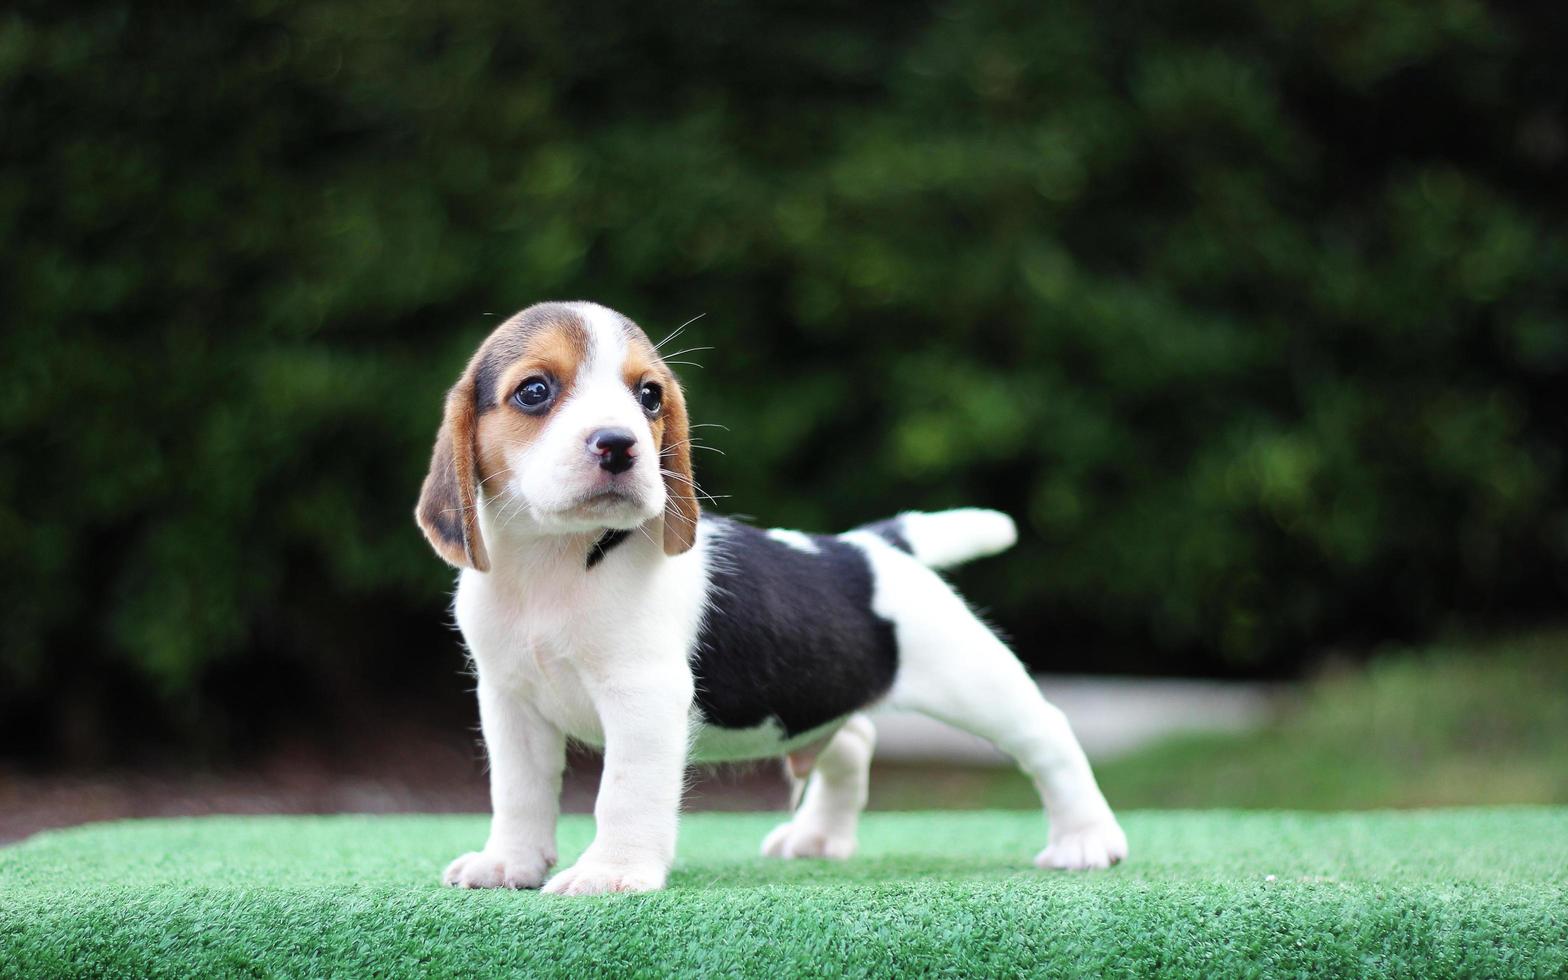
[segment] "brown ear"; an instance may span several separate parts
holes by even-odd
[[[672,379],[665,396],[665,425],[662,437],[661,458],[667,500],[663,517],[663,548],[666,555],[675,556],[688,551],[695,542],[699,510],[691,459],[690,430],[683,394],[678,383]]]
[[[416,521],[437,553],[450,564],[483,572],[490,569],[489,558],[478,527],[476,491],[477,472],[476,411],[472,373],[468,372],[448,394],[443,422],[437,435],[430,466],[416,510]]]

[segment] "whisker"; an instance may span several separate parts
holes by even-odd
[[[501,530],[503,531],[528,509],[528,502],[526,497],[518,496],[507,511],[503,511]]]
[[[678,519],[687,521],[695,525],[695,521],[686,517],[675,510],[672,509],[665,512],[674,516]]]
[[[687,526],[695,527],[697,523],[694,519],[688,518],[674,510],[666,511],[666,516],[673,516],[679,520],[684,521],[689,525]]]
[[[683,475],[674,472],[661,469],[661,472],[667,477],[690,488],[696,492],[703,493],[702,488],[695,481],[686,479]]]
[[[671,358],[679,357],[689,354],[704,351],[715,350],[715,346],[695,346],[672,352],[666,355],[660,354],[667,362]]]
[[[656,353],[669,343],[690,325],[705,316],[705,313],[701,313],[687,321],[678,327],[658,343],[653,346]]]
[[[662,547],[661,543],[654,540],[654,539],[647,529],[646,524],[640,524],[635,527],[650,543],[658,547]]]
[[[660,472],[667,477],[689,488],[695,496],[714,502],[720,499],[728,499],[728,495],[713,495],[706,492],[693,480],[689,480],[681,474],[660,468]]]
[[[662,340],[653,345],[653,349],[656,353],[666,344],[672,341],[682,333],[686,328],[687,324],[682,324],[673,331]]]
[[[691,438],[670,444],[659,452],[659,457],[666,457],[672,452],[683,446],[689,446],[694,449],[700,449],[715,452],[721,455],[727,455],[725,452],[715,447],[710,446],[697,442]]]

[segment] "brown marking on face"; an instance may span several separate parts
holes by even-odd
[[[416,510],[416,520],[437,553],[452,565],[488,571],[489,559],[477,523],[477,502],[485,481],[506,471],[504,447],[536,437],[545,420],[520,412],[496,412],[521,382],[534,374],[548,375],[558,387],[557,399],[565,397],[588,350],[588,330],[574,311],[559,304],[540,304],[524,310],[501,325],[482,344],[447,397],[444,420],[437,436],[430,466]]]
[[[560,378],[569,382],[588,353],[590,341],[587,327],[572,309],[556,304],[541,304],[521,312],[496,329],[477,351],[468,368],[474,375],[476,408],[482,414],[504,404],[522,378],[511,377],[519,362],[532,357],[543,366],[566,371]]]
[[[673,375],[659,357],[646,336],[639,328],[628,333],[628,353],[622,368],[623,381],[634,398],[639,398],[641,386],[646,382],[658,383],[666,392],[677,383]],[[650,418],[649,423],[654,446],[661,453],[665,447],[663,436],[667,427],[666,415],[662,409],[659,414]]]
[[[666,489],[666,505],[663,521],[663,549],[667,555],[674,556],[685,552],[694,545],[700,512],[692,463],[689,424],[682,388],[671,374],[665,389],[662,413],[665,421],[659,439],[661,457],[660,461]]]
[[[689,550],[695,542],[697,521],[700,515],[692,464],[689,423],[682,390],[677,379],[644,333],[634,327],[629,339],[627,359],[623,369],[623,377],[634,394],[643,382],[654,381],[663,387],[663,403],[658,415],[650,419],[650,427],[666,492],[666,505],[663,518],[663,547],[666,554],[673,556]]]
[[[528,446],[541,434],[550,417],[549,411],[536,415],[519,410],[491,411],[486,409],[502,407],[524,383],[536,377],[545,379],[553,388],[552,404],[560,404],[570,397],[579,370],[588,354],[589,338],[585,326],[573,315],[543,322],[515,343],[506,345],[505,352],[511,359],[509,363],[499,364],[493,403],[484,408],[477,424],[480,480],[504,483],[510,474],[508,451]]]

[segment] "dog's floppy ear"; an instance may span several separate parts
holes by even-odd
[[[666,495],[666,504],[663,517],[663,548],[666,555],[675,556],[688,551],[695,543],[699,510],[691,460],[690,427],[683,394],[678,383],[672,378],[664,399],[665,423],[660,450]]]
[[[470,369],[447,395],[444,418],[436,439],[430,466],[416,510],[416,521],[437,553],[450,564],[483,572],[490,569],[489,558],[479,530],[476,493],[477,479],[476,408],[473,375]]]

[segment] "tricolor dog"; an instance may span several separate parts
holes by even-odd
[[[1012,756],[1036,784],[1049,814],[1049,837],[1034,863],[1050,869],[1105,868],[1126,856],[1127,843],[1063,714],[1043,699],[1019,661],[934,570],[999,552],[1016,540],[1012,520],[987,509],[908,514],[835,536],[761,529],[700,511],[692,467],[690,426],[681,388],[654,344],[632,320],[591,302],[531,306],[504,323],[482,344],[451,391],[415,516],[439,556],[460,569],[454,612],[476,669],[482,731],[489,755],[493,818],[484,849],[453,860],[443,879],[453,886],[535,888],[568,896],[661,889],[674,859],[683,779],[688,763],[776,757],[806,784],[793,815],[762,842],[763,853],[780,858],[847,858],[854,852],[874,739],[867,708],[911,709],[985,737]],[[604,770],[595,809],[596,837],[574,865],[551,876],[565,740],[603,748]]]

